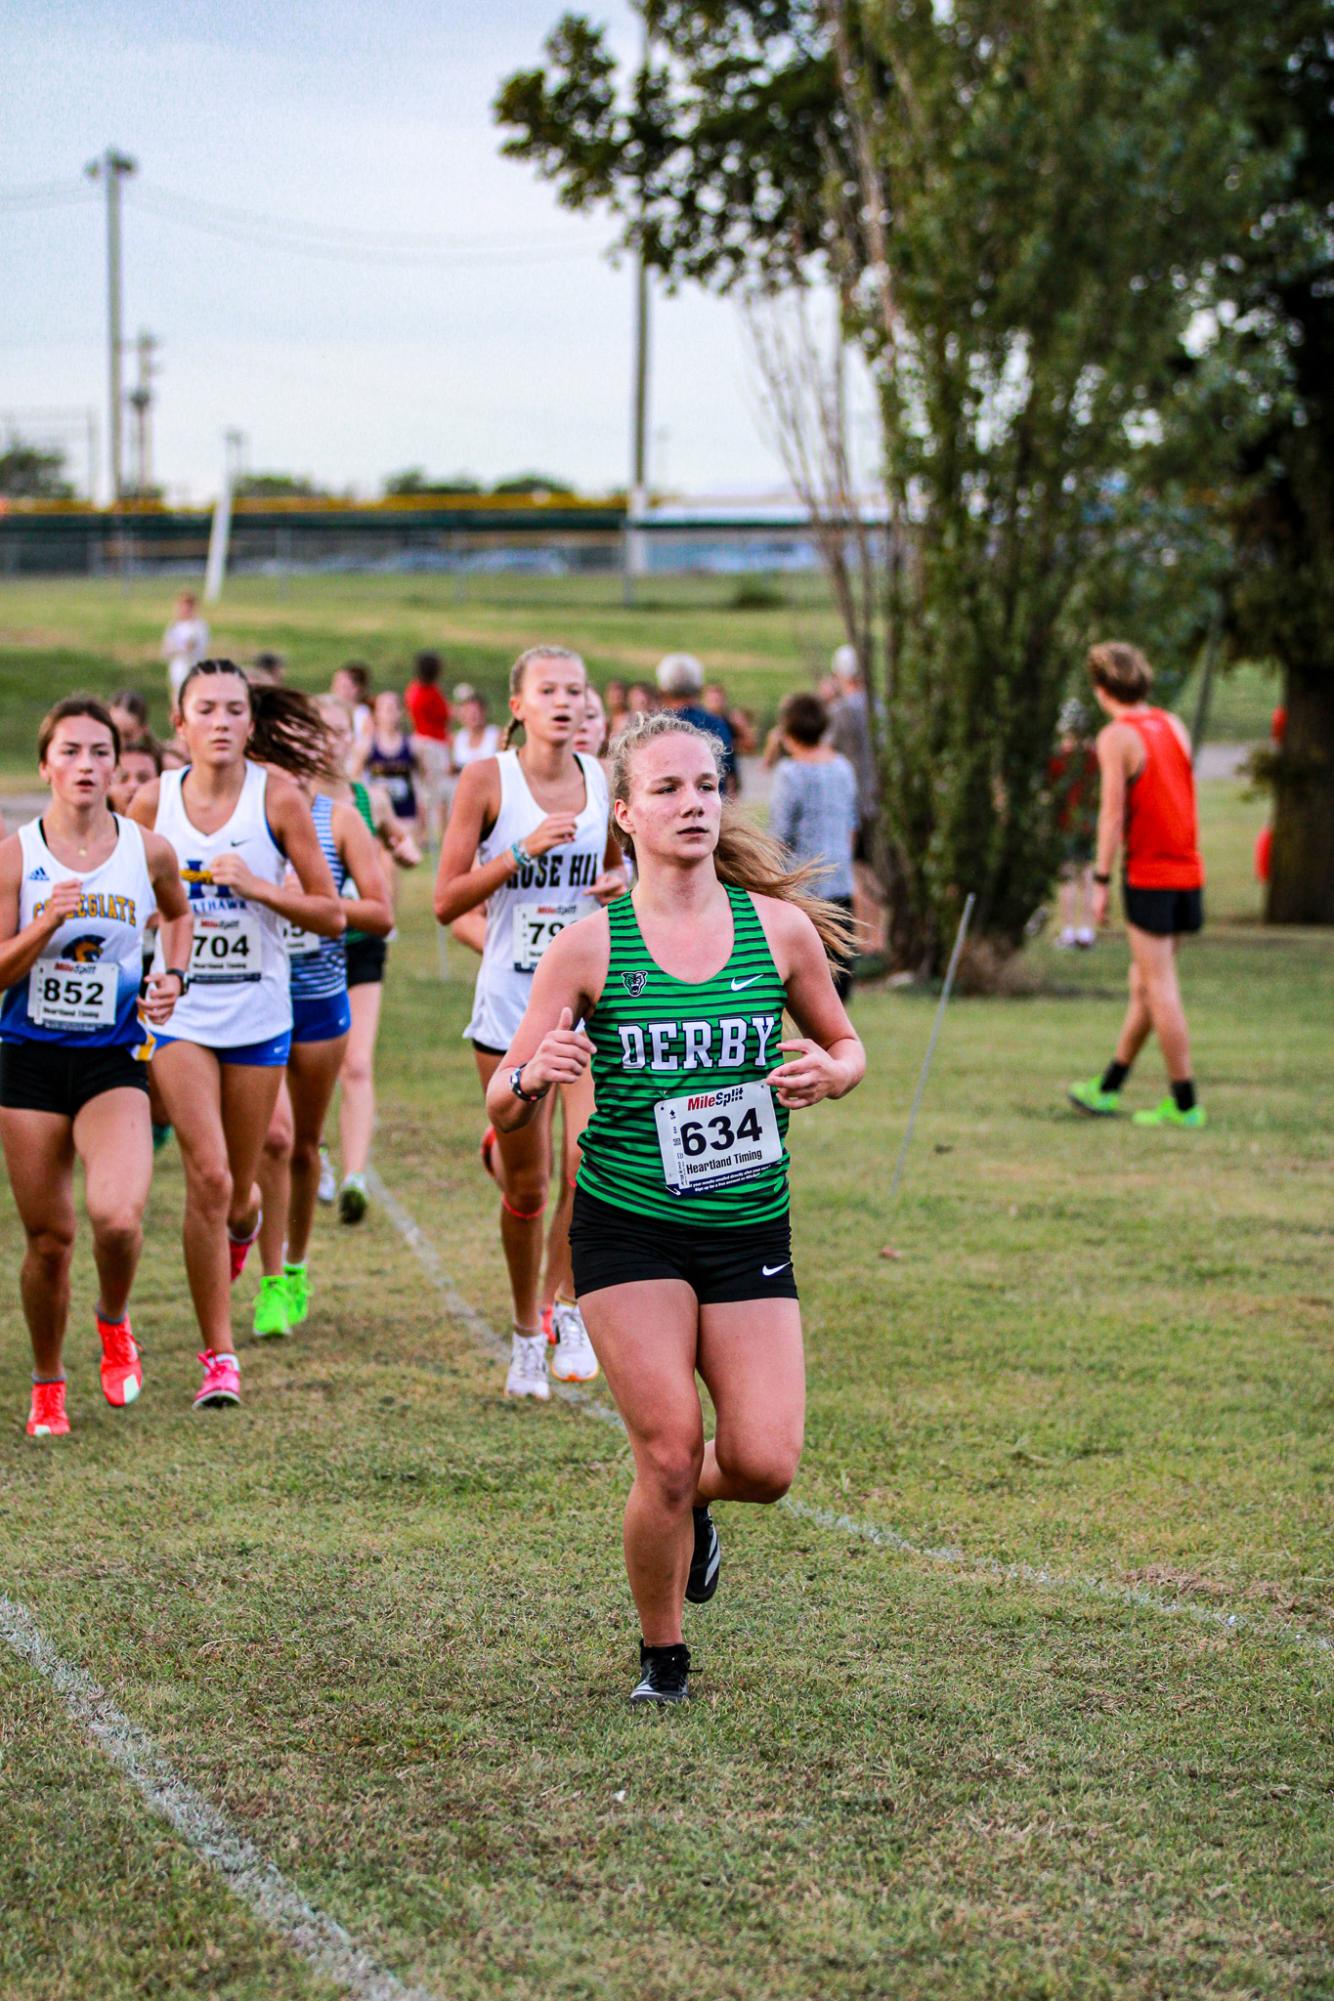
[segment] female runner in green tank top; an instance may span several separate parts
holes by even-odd
[[[584,1143],[570,1237],[580,1309],[631,1441],[636,1468],[623,1526],[627,1572],[641,1623],[641,1677],[631,1701],[679,1701],[687,1694],[689,1657],[682,1635],[683,1598],[704,1603],[717,1587],[721,1552],[709,1505],[720,1500],[775,1502],[790,1487],[800,1455],[804,1420],[804,1364],[788,1215],[786,1130],[790,1111],[850,1092],[864,1075],[864,1051],[835,989],[826,950],[847,951],[847,918],[809,892],[816,871],[786,868],[783,850],[723,807],[714,738],[666,713],[637,719],[614,745],[611,788],[614,823],[638,870],[633,895],[566,929],[541,959],[524,1019],[488,1090],[488,1113],[500,1130],[524,1124],[553,1085],[574,1082],[591,1062],[596,1104]],[[715,1436],[706,1442],[695,1372],[708,1384],[716,1415]],[[785,1010],[800,1033],[783,1037]]]

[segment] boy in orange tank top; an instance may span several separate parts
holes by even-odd
[[[1195,792],[1188,735],[1178,718],[1148,703],[1153,670],[1139,649],[1119,641],[1092,646],[1087,661],[1095,698],[1109,720],[1097,738],[1100,797],[1093,903],[1094,924],[1106,924],[1112,871],[1118,851],[1124,847],[1124,903],[1131,955],[1129,1004],[1112,1061],[1101,1076],[1071,1085],[1067,1096],[1079,1110],[1099,1117],[1119,1113],[1121,1088],[1150,1033],[1157,1035],[1168,1073],[1170,1093],[1156,1108],[1135,1113],[1135,1125],[1201,1128],[1207,1122],[1193,1082],[1189,1036],[1177,975],[1178,938],[1202,929],[1204,872],[1198,846]]]

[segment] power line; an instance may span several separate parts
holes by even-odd
[[[296,236],[304,242],[322,241],[338,248],[405,251],[439,254],[475,248],[506,247],[530,240],[536,233],[549,240],[550,231],[519,231],[477,235],[456,235],[315,222],[296,218],[275,216],[219,203],[171,189],[153,187],[149,191],[158,203],[168,203],[181,215],[188,213],[197,221],[246,230]]]
[[[0,190],[0,212],[13,213],[28,210],[43,210],[69,205],[84,205],[96,199],[94,192],[81,185],[63,181],[36,185],[23,189]]]
[[[576,246],[553,241],[549,236],[441,239],[429,248],[424,241],[419,247],[358,237],[346,240],[302,234],[302,225],[263,225],[232,220],[228,216],[139,185],[127,198],[136,209],[169,223],[245,247],[308,256],[344,265],[443,268],[510,260],[567,261],[572,258],[603,254],[597,245]]]

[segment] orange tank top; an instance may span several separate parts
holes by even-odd
[[[1144,748],[1145,762],[1139,774],[1128,783],[1125,832],[1125,880],[1130,887],[1141,889],[1190,889],[1204,886],[1204,868],[1198,845],[1195,788],[1191,761],[1165,711],[1150,708],[1140,713],[1124,713],[1117,719],[1135,730]]]

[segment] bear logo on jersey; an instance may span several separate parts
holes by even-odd
[[[95,935],[88,934],[80,937],[60,948],[60,956],[65,959],[80,963],[88,963],[100,960],[105,941]]]
[[[642,971],[626,973],[622,976],[625,989],[631,998],[638,998],[643,992],[647,983],[647,973]]]

